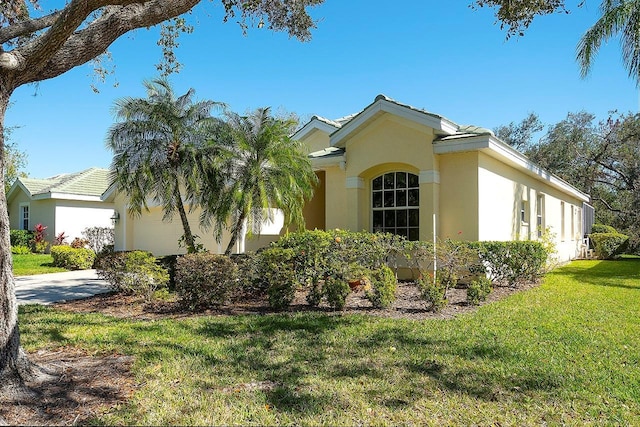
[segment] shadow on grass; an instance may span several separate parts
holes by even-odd
[[[558,270],[553,274],[567,275],[574,280],[583,283],[596,286],[613,287],[640,290],[640,258],[622,258],[617,260],[595,261],[579,261],[575,264],[571,264]],[[627,283],[632,280],[634,283]],[[584,268],[590,264],[591,266]]]

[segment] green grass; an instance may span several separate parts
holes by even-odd
[[[53,266],[53,259],[50,254],[29,254],[19,255],[13,254],[13,271],[15,276],[20,276],[51,273],[67,271],[66,269]]]
[[[94,421],[99,424],[264,425],[286,424],[307,425],[402,425],[640,425],[640,258],[615,262],[577,261],[548,275],[542,286],[482,307],[476,312],[451,320],[414,321],[313,313],[232,317],[222,316],[160,321],[131,321],[94,314],[76,315],[41,306],[22,306],[20,316],[23,344],[30,351],[69,345],[100,353],[116,352],[135,355],[134,371],[141,386],[131,401]]]

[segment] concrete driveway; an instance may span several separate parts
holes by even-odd
[[[66,272],[16,277],[16,296],[19,305],[26,304],[49,304],[54,302],[77,299],[88,297],[96,294],[108,292],[109,289],[104,280],[99,279],[95,270],[80,270]]]

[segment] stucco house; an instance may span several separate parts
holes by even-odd
[[[46,231],[48,241],[52,242],[59,233],[64,232],[69,242],[76,237],[81,237],[84,229],[90,227],[112,227],[112,217],[114,213],[114,204],[102,200],[102,195],[109,185],[109,173],[107,169],[93,167],[79,172],[63,174],[44,179],[18,178],[11,187],[7,195],[10,224],[11,229],[21,229],[32,230],[36,224],[40,223],[48,227]]]
[[[403,104],[380,95],[359,113],[335,120],[315,116],[294,134],[293,138],[306,143],[311,161],[320,181],[313,199],[305,207],[306,226],[310,229],[339,229],[393,232],[409,238],[432,241],[434,237],[470,240],[496,240],[537,239],[546,227],[554,233],[561,260],[570,260],[578,255],[586,226],[583,215],[590,213],[589,196],[534,164],[523,155],[495,137],[491,131],[480,127],[459,125],[445,117]],[[150,201],[151,210],[136,218],[128,214],[126,197],[113,187],[103,194],[103,200],[114,203],[119,220],[115,227],[115,250],[145,249],[159,255],[185,253],[176,243],[184,232],[177,216],[172,222],[162,222],[162,208]],[[273,224],[266,224],[259,239],[242,239],[236,246],[236,252],[256,249],[278,238],[282,231],[283,220],[279,216]],[[192,229],[208,250],[221,253],[230,237],[225,234],[219,245],[207,231],[198,228],[198,210],[188,214]]]
[[[432,241],[434,237],[467,240],[512,240],[538,239],[547,227],[554,236],[560,260],[574,259],[579,253],[585,232],[589,226],[582,217],[592,218],[588,195],[536,165],[523,155],[500,140],[489,129],[460,125],[444,117],[393,100],[380,94],[359,113],[335,120],[314,116],[293,137],[307,143],[312,163],[320,179],[320,184],[314,198],[306,208],[307,228],[340,229],[393,232],[414,239]]]

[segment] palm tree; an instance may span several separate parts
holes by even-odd
[[[224,105],[210,100],[193,102],[195,91],[191,89],[177,98],[167,78],[144,82],[148,98],[124,98],[116,101],[114,108],[116,122],[108,132],[107,145],[114,153],[111,169],[113,182],[117,183],[119,189],[129,195],[129,211],[140,216],[143,207],[148,211],[147,199],[151,198],[161,204],[164,213],[163,220],[170,220],[177,211],[180,217],[184,231],[183,239],[188,252],[195,252],[196,248],[193,234],[188,221],[185,204],[192,209],[196,206],[203,176],[210,171],[209,165],[215,161],[216,146],[213,141],[222,125],[220,120],[211,116],[213,108],[219,108]]]
[[[312,196],[317,178],[306,155],[305,147],[300,142],[291,140],[289,136],[295,124],[294,120],[271,117],[269,108],[259,108],[246,117],[230,112],[226,113],[229,140],[224,153],[220,158],[224,158],[225,167],[221,173],[226,176],[225,187],[221,192],[219,188],[203,190],[204,199],[202,203],[209,206],[205,211],[209,221],[215,222],[218,240],[224,227],[231,231],[231,238],[224,254],[229,255],[240,236],[246,221],[250,234],[260,234],[262,224],[265,219],[273,220],[273,209],[279,209],[285,214],[285,227],[294,226],[304,227],[303,206]],[[207,183],[216,183],[212,179]]]
[[[631,78],[640,86],[640,0],[603,0],[601,6],[602,16],[583,36],[578,44],[576,57],[580,65],[582,77],[589,74],[593,59],[597,53],[602,43],[619,34],[622,50],[623,63]]]

